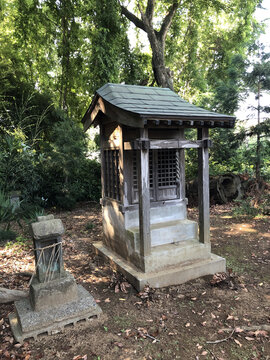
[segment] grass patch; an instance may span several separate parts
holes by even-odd
[[[95,228],[95,224],[91,222],[89,222],[85,225],[85,229],[89,231],[91,231]]]

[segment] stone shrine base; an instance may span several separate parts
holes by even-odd
[[[172,285],[177,285],[199,277],[220,272],[226,272],[226,262],[224,258],[211,253],[209,258],[203,259],[191,260],[186,262],[164,267],[162,269],[149,272],[143,272],[133,266],[108,248],[104,246],[102,242],[97,242],[93,244],[95,252],[109,260],[111,266],[123,274],[132,285],[139,291],[143,289],[145,285],[149,285],[155,288],[159,288]]]
[[[46,333],[49,335],[55,332],[62,330],[66,325],[75,323],[81,320],[87,320],[92,317],[101,314],[102,310],[96,303],[94,299],[82,286],[78,285],[77,292],[77,299],[74,301],[61,304],[56,307],[52,307],[37,311],[34,311],[29,298],[26,298],[15,302],[16,313],[8,315],[12,331],[16,341],[22,343],[25,339],[33,337],[35,340],[38,335]]]

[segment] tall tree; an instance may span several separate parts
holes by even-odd
[[[146,6],[143,6],[139,1],[137,4],[140,14],[140,18],[135,15],[128,10],[125,6],[121,5],[122,14],[126,16],[134,25],[147,33],[147,34],[152,51],[152,66],[156,82],[157,82],[158,86],[167,87],[173,90],[173,82],[170,69],[166,68],[165,61],[165,42],[168,31],[172,23],[173,18],[176,12],[180,2],[179,0],[173,0],[172,4],[168,8],[167,14],[163,19],[160,26],[159,30],[154,28],[154,12],[156,1],[154,0],[148,0]]]
[[[176,89],[184,97],[190,100],[198,100],[200,93],[207,93],[218,78],[222,78],[224,70],[226,70],[232,56],[238,53],[245,54],[249,43],[254,41],[258,28],[253,16],[255,9],[261,0],[245,0],[245,7],[242,0],[200,0],[192,1],[170,0],[163,1],[153,0],[137,0],[134,14],[121,4],[122,14],[130,20],[137,28],[146,31],[152,51],[152,66],[157,85]],[[172,79],[172,74],[174,79],[174,86]]]
[[[256,134],[257,139],[256,144],[255,174],[258,184],[261,178],[261,137],[262,131],[265,131],[266,126],[262,127],[261,124],[261,115],[263,111],[269,112],[269,106],[265,107],[261,106],[261,97],[263,96],[263,92],[270,92],[270,53],[265,53],[263,44],[258,44],[260,45],[256,45],[256,57],[253,62],[251,71],[247,73],[246,78],[246,82],[250,90],[254,93],[257,104],[253,109],[257,111],[257,125],[252,132]]]

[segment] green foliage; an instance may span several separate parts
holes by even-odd
[[[0,229],[0,244],[7,241],[12,241],[16,239],[16,233],[14,231],[10,230],[6,230]]]
[[[20,218],[20,214],[19,209],[15,204],[11,202],[10,198],[1,190],[0,191],[0,224],[2,224],[5,226],[6,230],[9,230],[11,221],[15,221],[19,222]]]
[[[259,214],[260,209],[256,208],[252,205],[252,198],[246,198],[248,199],[240,200],[239,200],[236,202],[238,206],[233,209],[233,214],[234,216],[245,215],[253,217]]]
[[[86,222],[85,228],[86,230],[91,231],[95,228],[95,224],[92,222],[88,222],[87,224]]]
[[[40,197],[46,199],[47,205],[60,207],[69,210],[75,206],[76,202],[89,199],[98,201],[100,194],[100,165],[95,161],[86,158],[87,145],[86,136],[77,124],[67,118],[60,124],[54,127],[52,133],[52,138],[50,144],[43,153],[43,157],[39,166],[42,182],[39,192]]]

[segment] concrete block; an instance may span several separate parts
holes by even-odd
[[[151,247],[159,246],[165,244],[174,243],[182,241],[190,240],[198,238],[198,226],[196,222],[189,220],[186,219],[182,220],[165,221],[153,224],[152,223],[150,227],[151,233]],[[132,228],[128,229],[129,237],[132,233],[134,237],[134,243],[139,245],[139,227],[135,227],[137,228]],[[139,246],[137,245],[134,247],[136,248]]]
[[[59,219],[51,219],[53,220],[49,220],[32,223],[31,225],[33,237],[36,240],[41,240],[57,238],[58,237],[64,233],[64,227],[62,221]]]
[[[52,214],[48,214],[50,215],[41,216],[37,216],[37,220],[38,222],[52,220],[54,219],[54,215]]]
[[[40,311],[33,311],[30,302],[28,298],[15,302],[16,313],[9,316],[10,323],[12,331],[16,340],[21,343],[26,339],[32,337],[36,339],[39,334],[47,333],[49,334],[53,332],[62,330],[67,324],[75,324],[77,321],[90,319],[91,317],[100,315],[102,311],[93,298],[82,286],[78,286],[78,297],[77,301],[64,304],[57,307]]]
[[[203,260],[209,259],[211,256],[211,248],[210,244],[205,244],[201,243],[197,240],[193,239],[193,240],[180,241],[175,243],[152,247],[150,255],[144,257],[145,271],[146,272],[160,271],[163,269],[181,264],[183,265],[192,261]]]
[[[133,266],[107,248],[105,248],[101,242],[92,244],[96,252],[107,259],[112,267],[122,273],[135,288],[139,291],[143,289],[146,284],[148,284],[152,287],[158,288],[167,286],[180,284],[193,279],[218,272],[224,272],[226,269],[226,264],[225,259],[214,254],[212,254],[208,259],[198,260],[182,263],[180,261],[178,265],[168,267],[159,271],[157,270],[153,272],[143,272]]]
[[[76,301],[78,297],[77,285],[73,276],[69,273],[65,272],[65,276],[55,280],[44,283],[40,283],[35,276],[30,287],[30,297],[33,308],[36,311],[53,308],[65,303],[72,302]]]
[[[180,220],[184,220],[187,216],[186,205],[186,201],[180,201],[177,203],[171,204],[167,202],[163,205],[156,207],[150,207],[150,224],[157,224],[161,222]],[[126,229],[137,227],[139,226],[139,216],[138,209],[134,210],[130,210],[125,212],[125,225]]]

